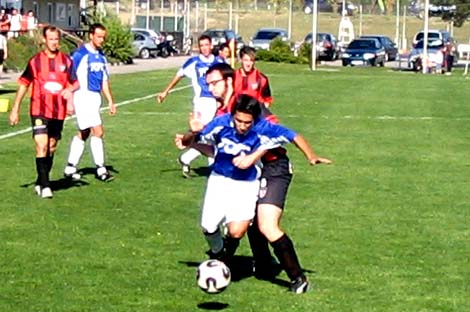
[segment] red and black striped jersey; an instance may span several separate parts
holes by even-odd
[[[242,68],[235,71],[234,80],[234,91],[236,95],[243,94],[250,95],[258,100],[259,102],[264,103],[272,104],[272,99],[270,87],[268,78],[256,68],[249,73],[245,73]]]
[[[70,57],[59,51],[55,56],[51,58],[44,52],[40,52],[30,59],[26,69],[18,80],[18,83],[29,87],[32,83],[30,110],[30,116],[39,116],[52,119],[64,120],[67,113],[67,101],[60,95],[64,88],[78,84],[75,73],[73,70],[72,61]]]

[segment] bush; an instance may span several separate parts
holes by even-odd
[[[270,45],[270,50],[260,50],[256,52],[256,59],[261,61],[272,62],[286,63],[299,64],[308,64],[308,60],[302,57],[298,57],[294,56],[291,50],[289,43],[286,42],[279,38],[275,38]]]

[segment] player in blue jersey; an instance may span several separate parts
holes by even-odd
[[[166,99],[170,92],[179,82],[184,77],[190,78],[194,94],[193,101],[193,112],[199,116],[203,124],[206,124],[213,119],[217,110],[217,103],[208,88],[205,77],[206,70],[214,64],[225,62],[221,58],[212,54],[212,44],[210,36],[201,35],[198,40],[200,54],[189,58],[178,71],[174,77],[163,91],[157,95],[157,101],[161,103]],[[184,177],[189,177],[190,171],[190,163],[201,154],[197,145],[194,145],[179,156],[179,161],[182,166],[182,173]]]
[[[276,147],[263,154],[261,159],[263,166],[261,177],[261,188],[259,194],[256,219],[250,227],[248,233],[255,261],[255,274],[258,278],[269,279],[273,278],[272,271],[271,255],[268,245],[268,239],[283,268],[291,280],[291,290],[296,293],[302,293],[308,290],[309,284],[302,270],[293,245],[292,241],[280,227],[280,223],[288,190],[292,177],[292,171],[286,151],[281,147]],[[216,64],[207,71],[207,79],[210,84],[212,94],[221,101],[227,103],[234,101],[232,81],[234,73],[230,66]],[[330,159],[319,157],[315,154],[302,136],[298,135],[294,143],[303,153],[311,165],[322,163],[327,164],[331,163]],[[262,116],[272,122],[277,122],[277,118],[267,110],[262,108]],[[237,157],[239,166],[243,165],[243,157]],[[177,135],[176,140],[177,145],[182,137]],[[255,126],[253,131],[260,131]]]
[[[97,23],[90,26],[89,32],[90,42],[83,45],[75,51],[72,57],[75,71],[80,85],[79,89],[74,92],[73,101],[79,130],[72,140],[67,164],[64,171],[64,176],[68,178],[79,179],[80,175],[77,172],[77,167],[85,148],[85,142],[91,133],[90,144],[90,148],[96,167],[96,177],[102,181],[111,181],[113,177],[108,171],[105,166],[104,159],[104,148],[103,139],[104,131],[100,115],[101,99],[101,92],[106,97],[108,104],[110,116],[116,114],[116,107],[113,100],[109,80],[109,74],[107,68],[107,61],[101,49],[105,39],[106,33],[106,28],[101,24]]]

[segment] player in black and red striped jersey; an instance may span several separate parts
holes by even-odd
[[[18,80],[19,85],[9,119],[11,125],[18,124],[21,101],[32,84],[30,108],[30,114],[33,131],[33,137],[35,144],[37,178],[35,188],[36,193],[43,198],[52,198],[52,193],[49,180],[49,174],[52,167],[54,154],[61,134],[68,109],[67,104],[72,96],[72,92],[79,86],[73,70],[72,61],[70,57],[59,51],[60,33],[55,26],[46,26],[43,30],[45,48],[30,59],[26,69]]]

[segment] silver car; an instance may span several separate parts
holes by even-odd
[[[132,44],[137,56],[143,59],[147,59],[152,56],[156,55],[158,48],[154,38],[144,33],[138,32],[132,32],[134,37]]]
[[[288,33],[286,29],[280,28],[260,28],[253,37],[249,43],[249,47],[250,46],[256,49],[260,49],[269,50],[271,41],[278,37],[282,39],[282,41],[288,41]]]

